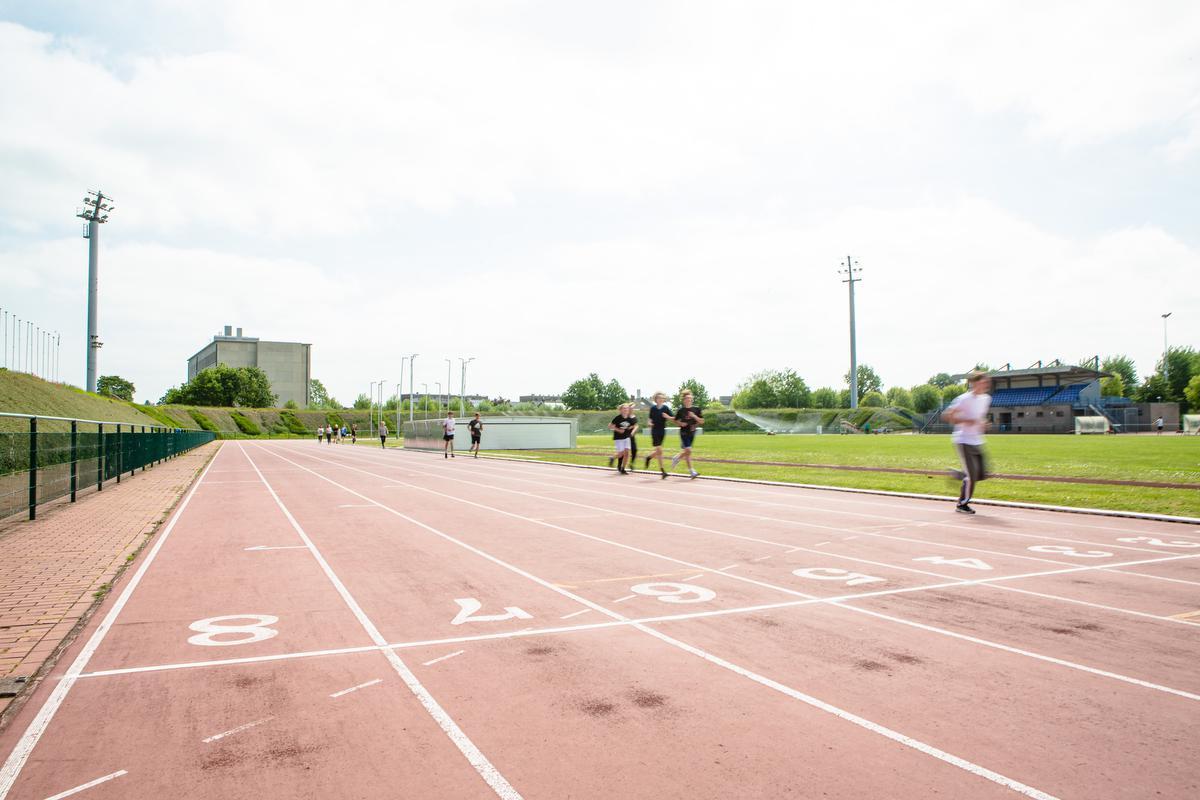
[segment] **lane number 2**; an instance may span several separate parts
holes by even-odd
[[[948,565],[980,570],[990,570],[994,569],[990,565],[978,558],[965,558],[949,559],[941,556],[916,557],[912,560],[920,562],[926,562],[938,565]]]
[[[849,586],[854,586],[871,583],[886,582],[886,579],[836,568],[811,567],[793,570],[793,574],[799,577],[820,580],[830,580],[842,582]]]
[[[188,629],[199,632],[188,639],[189,644],[204,646],[228,646],[248,644],[266,640],[278,636],[278,631],[268,626],[278,622],[280,618],[270,615],[248,614],[234,614],[207,618],[192,623]],[[227,624],[227,621],[254,620],[252,624]],[[218,639],[214,637],[233,634],[239,638],[227,639]]]
[[[1116,540],[1125,543],[1143,543],[1156,546],[1186,548],[1200,548],[1200,542],[1175,540],[1167,541],[1152,537],[1123,537]]]
[[[469,622],[494,622],[512,619],[533,619],[532,615],[517,607],[505,607],[503,614],[485,615],[475,615],[482,607],[482,603],[474,598],[458,598],[454,600],[459,607],[459,611],[451,622],[452,625],[459,625]]]
[[[1113,553],[1098,550],[1078,551],[1072,547],[1063,545],[1036,545],[1028,547],[1029,551],[1042,553],[1057,554],[1067,556],[1085,558],[1097,558],[1112,557]]]
[[[716,596],[716,592],[703,587],[682,583],[648,583],[632,586],[630,590],[637,594],[654,597],[662,602],[676,604],[698,603],[713,600]]]

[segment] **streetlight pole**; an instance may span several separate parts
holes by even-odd
[[[382,430],[384,423],[384,401],[385,383],[387,382],[382,380],[378,382],[379,390],[379,415],[380,429]]]
[[[410,395],[415,395],[415,377],[414,373],[415,365],[415,358],[420,354],[412,354],[409,358],[410,378],[409,384],[410,390]],[[415,397],[410,396],[410,423],[414,418]]]
[[[446,400],[446,406],[448,412],[450,409],[451,378],[452,357],[444,359],[447,364]]]
[[[369,396],[371,400],[369,408],[369,434],[371,438],[374,438],[374,419],[373,402],[375,381],[369,383]]]
[[[428,386],[427,382],[422,384],[423,389],[422,396],[423,398],[427,397],[428,393],[427,388],[428,390]]]
[[[474,357],[464,359],[460,357],[461,366],[460,387],[460,417],[465,417],[465,374],[467,365],[474,360]]]
[[[438,415],[440,418],[441,412],[442,390],[442,386],[440,382],[436,382],[434,384],[437,388],[437,394],[439,406],[438,411]]]
[[[88,328],[86,368],[86,389],[90,392],[96,392],[97,370],[97,351],[102,346],[98,334],[98,280],[99,236],[100,226],[108,220],[109,214],[116,207],[110,204],[111,198],[103,195],[101,191],[89,191],[83,200],[84,208],[78,211],[76,216],[87,221],[83,236],[89,240],[88,300],[87,324]]]
[[[849,284],[849,312],[850,334],[850,401],[851,409],[858,409],[858,391],[856,345],[855,300],[854,284],[862,280],[854,275],[862,271],[851,257],[847,256],[844,269],[839,269],[839,274],[844,274],[848,276],[843,282]]]
[[[401,371],[401,377],[398,383],[397,418],[397,429],[399,430],[401,422],[401,407],[403,400],[403,391],[405,368],[405,363],[409,357],[407,356],[402,356]],[[411,392],[411,386],[410,389],[410,408],[412,403]]]
[[[1173,312],[1168,312],[1161,315],[1163,322],[1164,346],[1163,366],[1164,380],[1167,384],[1169,389],[1169,369],[1168,360],[1169,350],[1167,328],[1167,319],[1171,316]]]

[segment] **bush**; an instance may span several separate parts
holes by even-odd
[[[872,391],[865,394],[860,402],[860,406],[875,408],[883,408],[886,404],[886,400],[883,394],[877,391]]]
[[[219,429],[202,413],[197,409],[189,408],[188,413],[201,429],[207,431],[215,433],[220,433]]]
[[[941,406],[942,400],[942,391],[936,385],[930,384],[914,387],[911,393],[912,403],[912,409],[919,413],[927,413],[935,410]]]
[[[230,415],[238,429],[244,434],[252,436],[257,436],[262,435],[261,429],[251,420],[238,411],[231,411]]]
[[[297,403],[293,400],[289,400],[284,404],[283,408],[294,410],[298,409]]]
[[[913,398],[911,393],[907,390],[901,387],[891,387],[886,394],[888,405],[901,408],[909,409],[913,409]]]
[[[828,387],[822,387],[812,392],[811,397],[811,402],[813,407],[819,409],[830,409],[838,407],[838,392],[832,388]]]
[[[942,399],[943,403],[947,403],[956,397],[966,392],[968,388],[963,384],[950,384],[942,389]]]
[[[297,435],[308,435],[312,432],[289,410],[284,410],[280,412],[280,417],[288,432]]]

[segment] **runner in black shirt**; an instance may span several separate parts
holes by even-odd
[[[627,474],[626,465],[629,461],[630,436],[636,431],[637,425],[636,418],[632,416],[629,404],[623,404],[619,409],[619,413],[610,423],[608,427],[612,430],[617,468],[621,474]]]
[[[662,445],[664,440],[668,421],[673,420],[672,411],[665,403],[666,395],[662,392],[656,392],[653,396],[654,403],[649,410],[653,451],[645,459],[645,468],[648,469],[653,458],[657,457],[659,466],[663,479],[668,476],[663,463]]]
[[[476,412],[473,419],[468,424],[471,443],[470,451],[474,452],[474,456],[477,460],[479,451],[483,426],[479,412]]]
[[[693,467],[691,459],[692,445],[697,428],[704,423],[701,410],[693,406],[693,396],[691,390],[685,390],[681,397],[681,407],[676,411],[675,420],[680,427],[681,452],[672,458],[673,469],[681,458],[686,461],[691,479],[697,477],[698,473]]]

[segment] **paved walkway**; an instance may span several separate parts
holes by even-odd
[[[97,603],[124,566],[146,541],[213,453],[217,445],[209,444],[126,478],[120,483],[107,483],[101,493],[90,493],[74,504],[58,503],[39,509],[37,521],[30,522],[18,516],[0,524],[0,695],[12,691],[14,679],[25,678],[30,682]],[[3,714],[13,697],[0,697],[0,728],[5,722]]]

